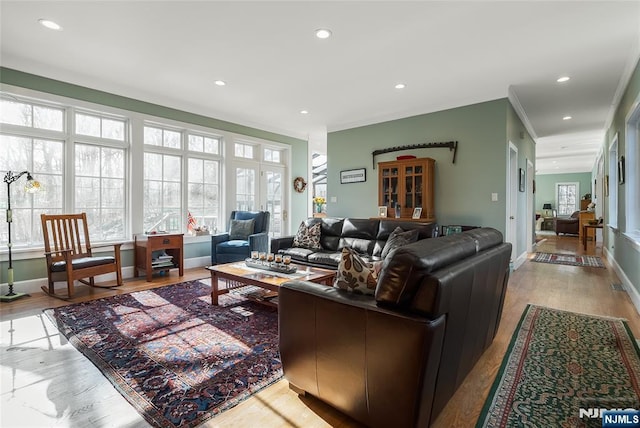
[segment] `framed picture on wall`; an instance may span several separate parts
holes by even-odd
[[[625,180],[625,160],[624,156],[621,156],[618,162],[618,180],[620,185],[624,184]]]
[[[603,192],[604,190],[604,196],[607,197],[609,196],[609,175],[605,175],[604,178],[604,187]]]
[[[519,168],[519,191],[524,193],[526,185],[525,180],[525,172],[523,168]]]

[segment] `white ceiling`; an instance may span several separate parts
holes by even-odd
[[[590,171],[603,138],[605,126],[640,55],[640,1],[440,1],[310,1],[258,2],[178,1],[1,1],[0,60],[2,66],[212,117],[314,141],[325,139],[326,132],[481,102],[509,96],[524,115],[527,124],[537,142],[537,173]],[[40,17],[54,20],[64,28],[57,33],[37,24]],[[330,28],[334,36],[325,40],[316,39],[314,29]],[[566,74],[572,80],[560,86],[555,79]],[[229,83],[222,88],[213,84],[217,78]],[[398,81],[408,85],[402,90],[393,89]],[[561,120],[571,114],[573,120]]]

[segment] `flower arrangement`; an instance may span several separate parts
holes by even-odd
[[[316,208],[315,211],[317,213],[322,213],[322,209],[324,204],[326,203],[326,199],[324,197],[320,196],[317,196],[313,198],[313,202]]]

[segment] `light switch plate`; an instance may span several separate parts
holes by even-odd
[[[496,202],[498,201],[498,193],[491,193],[491,201]]]

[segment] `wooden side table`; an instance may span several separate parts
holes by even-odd
[[[151,282],[153,273],[155,272],[168,271],[175,268],[179,269],[179,275],[183,276],[184,272],[183,249],[183,234],[163,234],[151,235],[141,234],[134,237],[135,244],[134,261],[134,275],[139,277],[139,271],[145,271],[147,281]],[[162,250],[168,255],[173,257],[169,260],[161,261],[154,261],[152,257],[153,252]]]
[[[544,217],[541,229],[544,230],[549,231],[553,231],[554,229],[555,218],[553,217]]]
[[[582,228],[582,238],[584,250],[588,249],[587,248],[588,229],[593,229],[593,233],[594,249],[596,244],[597,229],[602,229],[604,225],[600,224],[596,224],[594,225],[586,223],[585,223]]]

